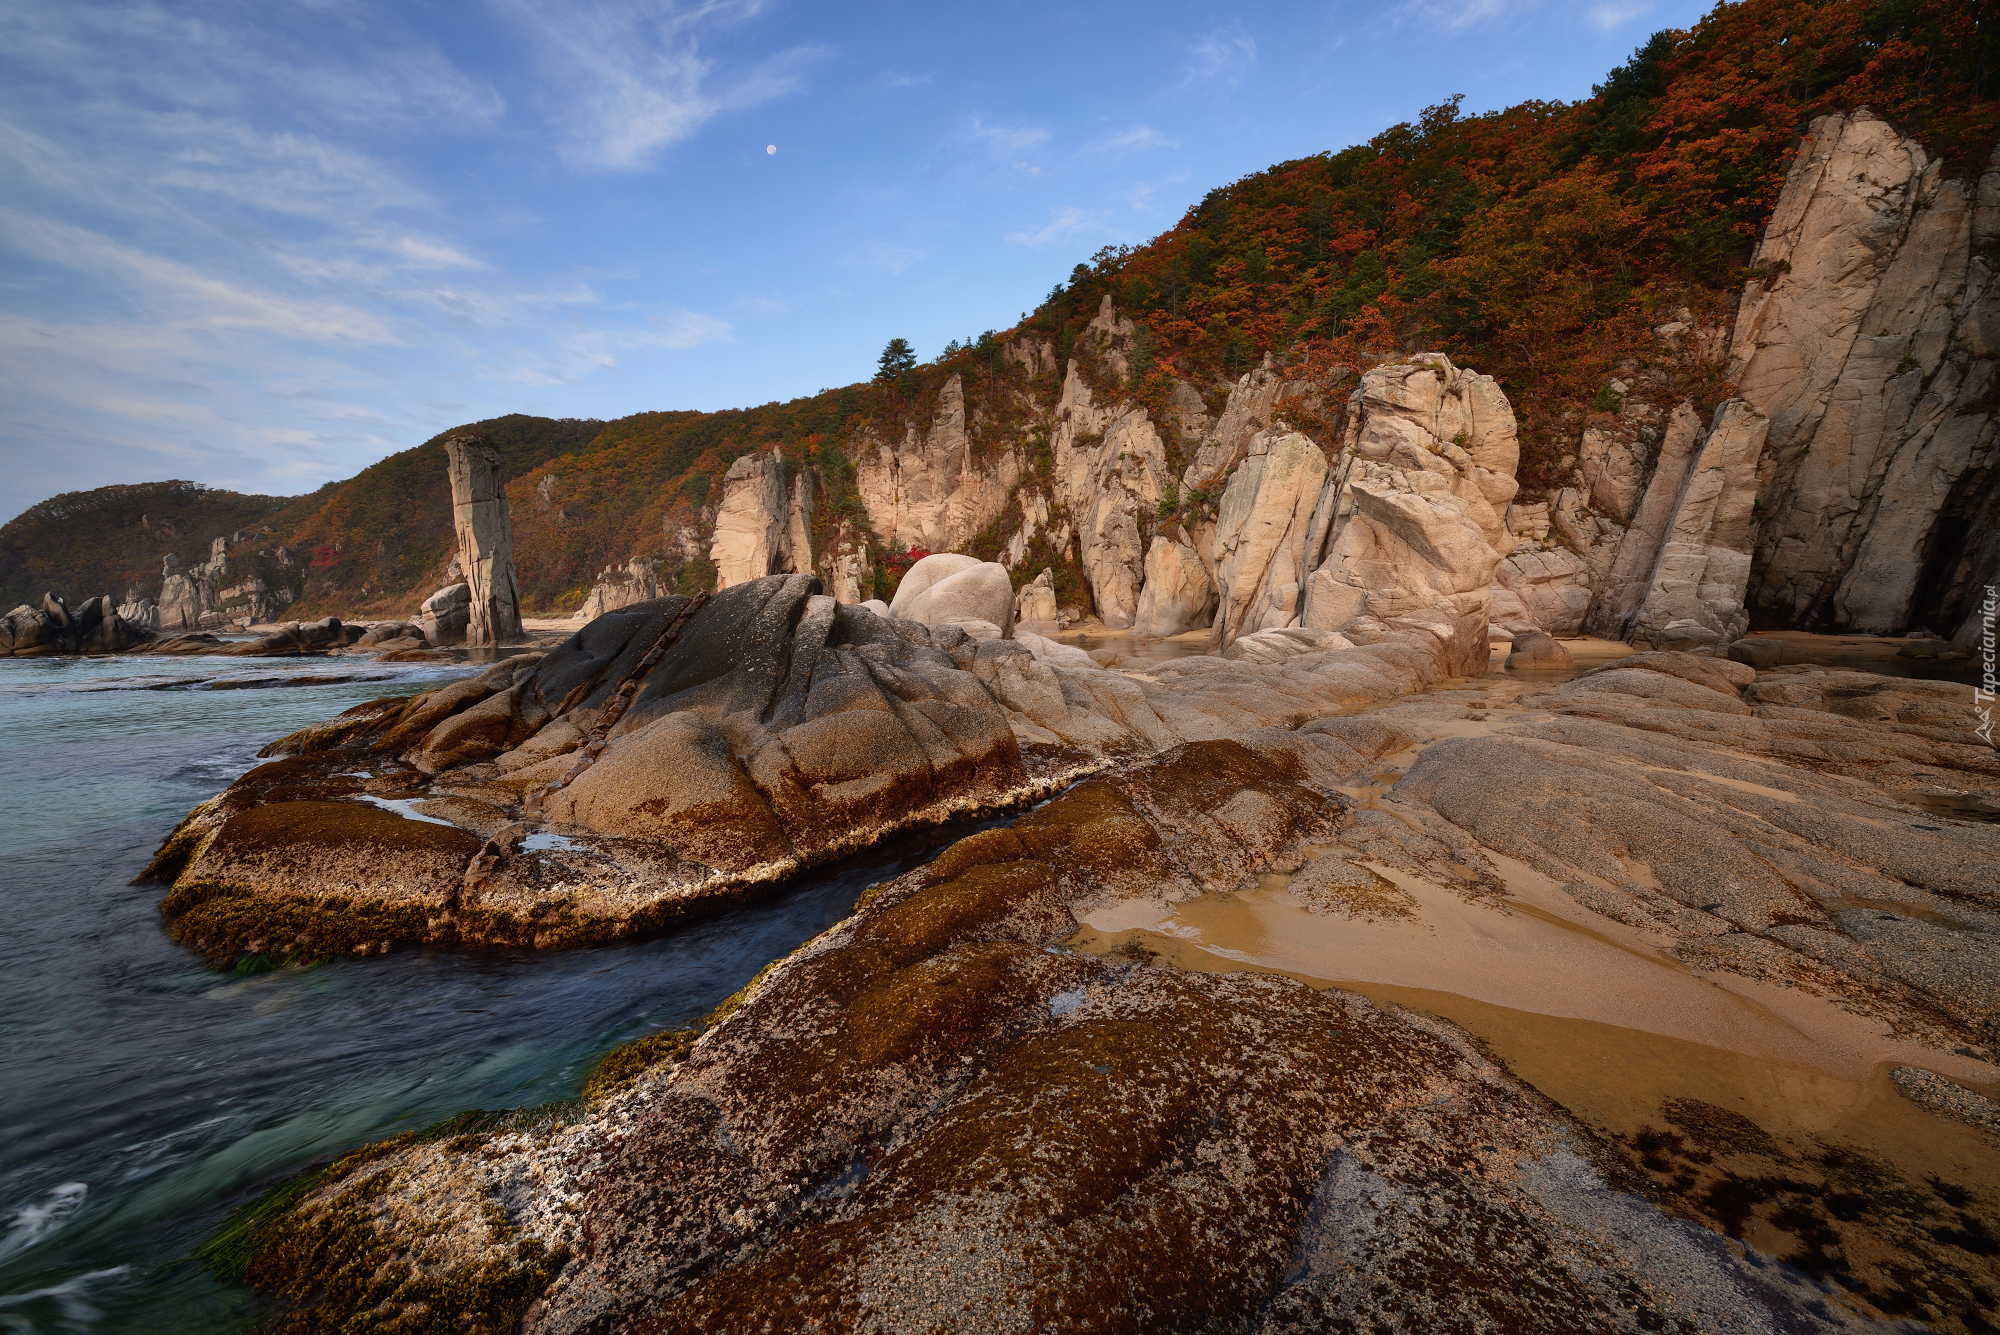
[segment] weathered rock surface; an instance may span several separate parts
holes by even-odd
[[[1311,573],[1303,580],[1299,625],[1368,636],[1416,619],[1460,625],[1453,642],[1467,646],[1453,672],[1481,672],[1494,572],[1514,542],[1503,518],[1518,488],[1514,475],[1520,453],[1512,410],[1493,379],[1457,368],[1439,354],[1372,368],[1351,398],[1343,450],[1320,490],[1305,536],[1303,564]]]
[[[1416,622],[1362,647],[1339,635],[1293,632],[1240,661],[1188,657],[1138,672],[1109,670],[1072,651],[1044,652],[943,616],[937,625],[834,602],[811,577],[793,574],[734,586],[700,607],[674,596],[601,616],[547,655],[521,655],[435,693],[370,705],[273,745],[285,768],[257,770],[191,816],[162,849],[153,873],[175,884],[165,903],[171,930],[212,958],[226,961],[261,940],[284,954],[342,952],[383,942],[557,946],[651,932],[768,888],[801,867],[874,842],[891,832],[1030,798],[1108,760],[1310,719],[1433,685],[1466,653],[1458,624]],[[242,811],[283,801],[353,802],[384,795],[488,839],[460,894],[440,885],[372,900],[284,876],[282,821],[258,827],[275,845],[268,862],[203,863],[202,850]],[[998,568],[980,563],[909,595],[917,602]],[[364,871],[320,865],[313,875],[365,879]],[[990,593],[1011,613],[1003,577]],[[273,937],[273,921],[307,924]],[[552,838],[522,843],[529,824]]]
[[[464,642],[471,619],[471,593],[469,585],[462,582],[446,586],[431,594],[422,604],[414,621],[427,641],[435,645],[454,645]]]
[[[1448,697],[1174,748],[1096,776],[1007,827],[964,838],[927,866],[871,891],[855,915],[773,967],[699,1032],[655,1036],[613,1056],[582,1108],[386,1144],[337,1165],[266,1232],[251,1275],[330,1329],[368,1302],[377,1318],[487,1275],[532,1335],[623,1330],[1385,1329],[1735,1332],[1860,1330],[1909,1301],[1975,1312],[1992,1280],[1991,1248],[1952,1221],[1984,1200],[1952,1184],[1918,1182],[1840,1144],[1781,1146],[1743,1114],[1682,1098],[1665,1109],[1675,1131],[1620,1140],[1588,1130],[1445,1023],[1271,974],[1180,972],[1136,951],[1098,956],[1063,950],[1084,914],[1116,900],[1185,901],[1255,888],[1262,873],[1295,871],[1330,912],[1383,881],[1360,864],[1439,876],[1468,901],[1502,897],[1502,860],[1527,866],[1617,921],[1644,921],[1695,970],[1793,980],[1944,1045],[1993,1042],[1998,845],[1990,828],[1927,819],[1891,791],[1917,772],[1990,791],[2000,783],[1991,748],[1951,741],[1970,691],[1850,674],[1753,672],[1729,661],[1663,652],[1543,692],[1485,734],[1430,742],[1390,791],[1360,808],[1345,795],[1435,722],[1467,717]],[[1810,1214],[1815,1231],[1786,1268],[1718,1236],[1724,1229],[1769,1248]],[[1801,1271],[1823,1254],[1842,1256],[1843,1293]],[[341,1257],[337,1283],[305,1258]]]
[[[710,555],[718,570],[717,590],[778,574],[812,572],[814,566],[810,530],[814,494],[809,472],[799,472],[787,482],[783,457],[774,450],[739,457],[727,472]]]
[[[2000,238],[2000,160],[1977,183],[1943,180],[1940,165],[1886,123],[1863,111],[1814,120],[1753,261],[1769,275],[1746,288],[1732,343],[1733,373],[1743,399],[1770,419],[1769,461],[1763,483],[1753,605],[1777,624],[1892,634],[1923,623],[1949,635],[1969,612],[1978,572],[1967,568],[1967,522],[1993,490],[1997,426],[1992,411],[2000,310],[1991,249]]]
[[[660,597],[670,591],[661,584],[658,558],[651,556],[632,557],[623,567],[607,567],[599,573],[578,615],[584,621],[592,620],[608,612]]]
[[[1153,537],[1146,554],[1143,585],[1133,628],[1135,632],[1164,638],[1211,625],[1218,597],[1199,554],[1178,526],[1165,526]]]
[[[1264,431],[1248,442],[1246,456],[1231,476],[1218,508],[1214,541],[1218,602],[1210,639],[1211,648],[1225,647],[1238,636],[1298,622],[1303,584],[1309,573],[1309,530],[1327,473],[1325,453],[1301,432]]]
[[[518,584],[512,556],[512,534],[498,451],[480,437],[452,437],[445,442],[453,504],[458,557],[468,591],[468,620],[463,634],[467,645],[509,644],[520,639],[522,630]]]
[[[1644,600],[1630,620],[1630,638],[1664,649],[1688,649],[1730,644],[1748,629],[1749,618],[1744,602],[1750,574],[1757,472],[1770,422],[1742,399],[1722,404],[1679,489]]]
[[[1101,405],[1073,359],[1056,410],[1056,423],[1051,442],[1054,455],[1056,497],[1073,521],[1083,568],[1099,613],[1109,628],[1131,627],[1137,617],[1147,549],[1142,518],[1153,514],[1170,481],[1163,440],[1145,407],[1128,402]]]
[[[1015,601],[1015,624],[1018,629],[1043,636],[1052,635],[1058,631],[1060,615],[1054,588],[1052,572],[1045,568],[1035,578],[1024,583],[1017,593]]]
[[[1552,672],[1568,673],[1573,667],[1572,655],[1560,642],[1548,633],[1536,631],[1514,636],[1505,666],[1509,671]]]
[[[941,388],[932,422],[921,432],[913,424],[900,441],[888,442],[869,436],[854,451],[857,488],[873,528],[883,542],[930,551],[959,551],[1004,511],[1010,491],[1021,481],[1023,471],[1019,449],[1007,448],[988,460],[977,457],[969,433],[961,377],[951,376]],[[1053,362],[1053,352],[1045,343],[1022,340],[1018,350]]]

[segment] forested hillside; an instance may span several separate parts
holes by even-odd
[[[440,582],[451,552],[451,520],[441,440],[463,430],[485,433],[506,461],[522,590],[533,611],[575,610],[601,568],[653,553],[670,562],[669,581],[710,580],[704,544],[725,470],[740,455],[775,445],[823,479],[816,530],[868,527],[851,487],[856,450],[891,448],[909,424],[924,427],[949,376],[963,383],[972,451],[1006,437],[1036,460],[1031,404],[1048,410],[1079,336],[1107,296],[1139,325],[1134,354],[1112,384],[1085,358],[1095,393],[1146,404],[1163,423],[1178,381],[1217,408],[1230,382],[1269,355],[1281,373],[1327,390],[1295,422],[1328,442],[1347,376],[1385,357],[1434,348],[1499,379],[1522,420],[1522,480],[1531,491],[1558,485],[1562,459],[1591,415],[1617,409],[1606,382],[1638,357],[1706,408],[1729,393],[1717,345],[1690,337],[1664,367],[1655,328],[1676,320],[1698,330],[1725,327],[1805,124],[1818,113],[1866,106],[1924,144],[1960,180],[1978,175],[2000,129],[2000,43],[1991,9],[1972,0],[1749,0],[1721,4],[1692,30],[1659,32],[1580,103],[1536,102],[1470,116],[1454,98],[1360,145],[1272,166],[1212,191],[1169,231],[1138,248],[1108,247],[1074,269],[1019,327],[953,342],[934,361],[787,403],[713,413],[649,412],[611,423],[509,416],[454,429],[292,503],[201,491],[216,520],[176,511],[186,561],[211,535],[259,519],[310,564],[298,613],[403,613]],[[98,555],[131,506],[65,496],[10,524],[0,571],[12,600],[46,584],[117,591],[160,562],[150,545]],[[14,535],[60,517],[69,544]],[[864,534],[877,568],[896,563],[893,547]]]

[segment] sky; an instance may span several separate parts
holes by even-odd
[[[513,412],[608,419],[643,410],[748,406],[867,379],[886,340],[904,336],[929,360],[951,339],[1008,327],[1101,246],[1144,243],[1215,187],[1279,161],[1350,146],[1459,93],[1469,113],[1532,99],[1579,99],[1658,28],[1689,26],[1708,6],[1680,0],[1383,0],[1291,5],[798,3],[794,0],[407,0],[11,1],[0,7],[0,520],[58,492],[172,477],[281,496],[304,493],[458,424]]]

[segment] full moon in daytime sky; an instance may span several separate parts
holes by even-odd
[[[776,151],[775,144],[767,145],[767,150],[766,148],[767,155],[774,155]]]

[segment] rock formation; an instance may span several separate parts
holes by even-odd
[[[1465,647],[1453,671],[1482,671],[1494,571],[1513,544],[1503,518],[1517,491],[1518,442],[1512,410],[1496,383],[1434,354],[1371,369],[1349,400],[1346,432],[1338,464],[1326,477],[1305,530],[1298,625],[1366,637],[1403,624],[1454,624],[1453,642]]]
[[[659,559],[651,556],[633,557],[624,567],[608,567],[600,572],[578,616],[586,621],[621,608],[660,597],[667,591],[659,580]]]
[[[1156,532],[1147,551],[1143,583],[1133,629],[1136,633],[1164,638],[1211,625],[1217,602],[1217,594],[1197,551],[1178,524],[1167,524]],[[1055,606],[1051,591],[1049,607]]]
[[[1575,482],[1552,499],[1550,520],[1559,537],[1511,556],[1499,576],[1539,627],[1569,634],[1579,628],[1662,647],[1703,648],[1727,643],[1751,624],[1897,635],[1912,628],[1971,635],[1985,585],[2000,579],[2000,491],[1995,482],[2000,439],[1991,408],[2000,307],[1990,250],[2000,239],[2000,164],[1972,184],[1948,180],[1915,142],[1864,111],[1813,122],[1757,251],[1728,346],[1728,373],[1740,391],[1703,426],[1690,403],[1675,406],[1649,459],[1650,405],[1631,399],[1609,426],[1584,430]],[[1671,343],[1683,325],[1671,321],[1660,334]]]
[[[809,472],[799,471],[787,487],[783,457],[775,451],[749,454],[737,459],[727,472],[710,555],[718,570],[717,589],[723,589],[779,573],[812,573],[814,566],[811,537],[814,490]]]
[[[458,556],[468,590],[468,621],[463,635],[469,645],[505,644],[519,639],[522,631],[518,587],[512,552],[512,535],[498,451],[478,437],[453,437],[445,442],[452,492]]]
[[[315,953],[376,941],[563,945],[653,931],[771,886],[800,867],[873,842],[892,831],[1035,796],[1109,760],[1337,711],[1437,682],[1468,652],[1461,624],[1412,618],[1361,648],[1332,633],[1301,632],[1250,659],[1184,658],[1139,675],[1105,669],[1074,650],[970,634],[953,620],[956,583],[1008,621],[1012,600],[999,568],[957,557],[910,591],[912,602],[939,601],[937,626],[835,602],[810,575],[774,576],[721,591],[703,605],[676,595],[597,618],[548,655],[518,655],[481,676],[419,697],[378,702],[273,745],[284,758],[252,772],[194,815],[164,846],[154,872],[176,883],[164,906],[173,932],[215,959],[272,945],[272,923],[304,914]],[[462,891],[468,859],[418,862],[379,881],[410,821],[365,805],[380,794],[404,798],[478,842],[502,836],[476,897]],[[529,848],[517,822],[542,823],[558,840]],[[318,849],[311,860],[293,857],[301,839]],[[412,836],[438,844],[437,825]],[[196,887],[231,886],[219,899]]]
[[[1007,447],[988,459],[977,458],[969,433],[962,379],[954,374],[940,388],[933,418],[924,431],[912,423],[898,442],[883,441],[870,431],[852,447],[857,489],[872,527],[882,543],[929,551],[959,551],[1005,510],[1009,493],[1023,480],[1020,450]],[[1033,348],[1052,360],[1052,351],[1037,342]]]
[[[461,582],[451,584],[434,592],[422,604],[414,620],[426,640],[433,645],[455,645],[466,642],[471,618],[472,595],[469,584]]]

